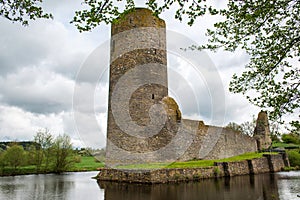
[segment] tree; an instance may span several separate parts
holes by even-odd
[[[25,152],[27,160],[27,164],[32,165],[37,165],[36,158],[36,147],[37,149],[36,145],[30,145],[26,151]]]
[[[4,157],[4,156],[6,152],[2,150],[0,152],[0,163],[1,173],[3,173],[3,170],[6,165],[6,163]]]
[[[45,160],[45,168],[46,172],[48,170],[51,154],[51,147],[53,144],[53,137],[50,132],[47,128],[39,130],[38,131],[34,137],[34,142],[35,142],[40,145],[36,148],[35,153],[35,158],[36,162],[37,172],[40,171],[43,161]]]
[[[114,22],[114,20],[124,13],[129,12],[135,8],[135,0],[121,0],[117,1],[111,0],[98,1],[92,0],[84,0],[83,3],[88,9],[81,10],[75,12],[75,16],[71,22],[75,24],[79,31],[89,31],[96,27],[102,23],[110,24]],[[176,13],[174,14],[176,19],[182,20],[185,15],[189,18],[188,24],[192,26],[196,18],[203,15],[208,12],[212,14],[217,14],[217,10],[212,7],[213,6],[208,6],[206,2],[201,0],[189,0],[167,1],[149,0],[145,0],[145,5],[149,8],[154,11],[155,15],[158,15],[165,10],[170,8],[172,6],[177,7]]]
[[[68,135],[64,134],[65,135],[60,135],[56,138],[52,147],[52,149],[53,155],[52,153],[53,159],[53,171],[57,173],[59,173],[63,172],[67,170],[71,167],[74,162],[73,155],[73,149],[70,137]]]
[[[210,44],[202,47],[212,49],[223,48],[229,51],[234,51],[239,48],[244,49],[250,56],[250,61],[246,66],[246,71],[240,76],[235,74],[230,84],[230,91],[244,94],[250,102],[262,108],[270,108],[269,116],[273,120],[280,120],[284,114],[292,113],[299,110],[300,102],[300,69],[297,65],[292,63],[299,61],[300,51],[300,33],[299,29],[300,17],[300,2],[295,0],[263,1],[259,0],[255,1],[245,0],[247,1],[229,1],[227,10],[223,10],[218,12],[227,19],[222,22],[215,23],[216,30],[208,30],[209,39]],[[291,123],[299,128],[299,119]],[[249,91],[256,91],[257,95],[251,95]]]
[[[14,168],[14,173],[17,169],[17,168],[23,164],[24,164],[25,160],[25,152],[22,146],[16,145],[12,145],[14,146],[9,147],[6,152],[4,156],[4,160],[8,163],[8,165]]]
[[[256,125],[256,119],[254,115],[252,115],[252,119],[253,120],[244,122],[240,125],[242,133],[246,134],[247,135],[252,137],[253,136]],[[271,136],[273,132],[271,130]]]
[[[46,13],[43,10],[41,6],[42,0],[12,0],[14,1],[8,0],[0,0],[0,16],[4,17],[9,20],[15,22],[19,22],[23,24],[21,25],[28,25],[28,20],[34,20],[38,18],[44,18],[46,19],[53,18],[52,14]]]
[[[225,127],[231,129],[235,131],[242,132],[241,126],[238,124],[234,122],[229,122],[227,126]]]
[[[230,122],[226,127],[231,129],[235,131],[241,132],[241,133],[252,137],[254,133],[254,130],[256,125],[256,121],[254,117],[254,115],[252,121],[248,121],[241,123],[243,124],[238,124],[234,122]]]

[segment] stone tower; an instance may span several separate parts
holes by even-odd
[[[160,121],[165,121],[164,116],[160,116],[161,104],[161,100],[168,95],[166,39],[165,22],[157,17],[153,15],[152,11],[142,8],[136,8],[124,14],[123,14],[111,24],[111,38],[109,90],[108,120],[107,133],[106,165],[112,165],[118,164],[153,161],[157,159],[150,155],[146,156],[141,155],[144,153],[155,151],[168,142],[168,131],[163,131],[164,133],[157,132],[156,124]],[[163,124],[161,129],[166,129]]]

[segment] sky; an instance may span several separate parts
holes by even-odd
[[[45,10],[53,13],[54,20],[41,20],[31,21],[29,27],[24,27],[17,23],[13,23],[3,18],[0,18],[0,114],[0,141],[15,141],[32,140],[38,130],[46,128],[54,135],[66,133],[70,136],[75,147],[86,147],[101,148],[105,146],[106,140],[106,115],[107,109],[110,26],[103,24],[90,32],[80,33],[73,24],[68,23],[72,20],[74,12],[82,7],[80,0],[68,1],[51,0],[44,3]],[[159,16],[166,21],[167,37],[169,93],[178,103],[184,118],[199,120],[204,120],[205,124],[224,126],[230,122],[240,123],[251,120],[253,115],[257,116],[260,109],[250,104],[242,95],[229,93],[228,89],[229,81],[234,73],[241,74],[249,58],[245,52],[239,51],[232,53],[220,51],[216,52],[183,52],[180,48],[193,44],[202,44],[206,41],[205,32],[206,28],[211,28],[218,17],[202,17],[191,27],[174,19],[174,12],[170,10]],[[137,6],[144,7],[143,3],[138,1]],[[225,6],[220,4],[215,6]]]

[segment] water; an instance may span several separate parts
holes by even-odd
[[[158,184],[150,185],[117,183],[103,182],[97,183],[97,181],[90,178],[97,174],[97,172],[68,173],[61,175],[56,175],[52,174],[46,175],[35,175],[8,177],[0,177],[0,200],[38,200],[42,199],[59,200],[120,200],[180,200],[184,199],[191,200],[216,200],[220,199],[225,200],[273,200],[277,199],[284,200],[300,200],[296,195],[300,195],[300,171],[297,172],[282,172],[274,174],[265,174],[253,176],[243,176],[219,179],[208,179],[197,182],[193,182],[172,184]]]
[[[32,175],[9,177],[0,177],[0,200],[74,200],[78,199],[91,200],[103,200],[104,190],[100,189],[96,181],[97,180],[92,179],[93,176],[97,175],[97,172],[84,172],[80,173],[68,173],[61,175],[50,174],[44,175]]]

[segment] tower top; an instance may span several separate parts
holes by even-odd
[[[124,12],[117,18],[113,21],[111,31],[111,35],[114,35],[119,33],[125,31],[136,28],[144,27],[165,28],[165,21],[154,15],[154,13],[150,9],[144,8],[134,8]]]

